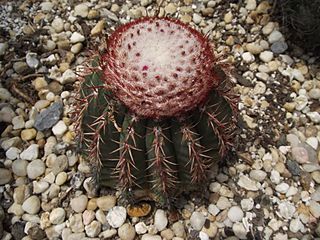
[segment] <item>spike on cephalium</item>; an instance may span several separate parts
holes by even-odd
[[[146,195],[163,203],[182,190],[188,191],[205,182],[211,166],[226,156],[233,146],[235,136],[237,109],[237,97],[232,91],[232,84],[230,80],[230,72],[225,63],[214,56],[212,47],[208,40],[198,32],[180,21],[168,18],[155,18],[147,17],[121,26],[109,37],[105,55],[94,57],[93,63],[89,63],[80,80],[78,98],[75,102],[74,111],[75,126],[78,131],[79,140],[82,144],[82,155],[95,166],[97,182],[101,185],[120,189],[124,192],[142,192]]]

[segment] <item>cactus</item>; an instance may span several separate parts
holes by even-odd
[[[227,152],[231,149],[235,131],[236,97],[232,92],[227,70],[223,72],[223,64],[214,56],[213,49],[208,40],[198,32],[180,21],[167,18],[147,17],[121,26],[109,37],[105,53],[92,62],[80,81],[78,100],[75,105],[75,121],[82,148],[82,156],[90,161],[94,169],[97,182],[102,186],[119,189],[124,193],[132,193],[134,198],[147,197],[162,203],[167,202],[169,198],[180,192],[196,188],[207,180],[210,166],[226,156]]]

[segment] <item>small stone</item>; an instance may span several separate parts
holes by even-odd
[[[52,21],[51,25],[54,29],[56,33],[60,33],[61,32],[64,30],[64,24],[63,20],[59,17],[56,18]]]
[[[71,43],[76,43],[85,41],[85,37],[79,33],[77,32],[73,32],[73,33],[70,38]]]
[[[258,54],[262,52],[263,50],[263,49],[258,43],[254,42],[255,43],[248,43],[246,46],[247,51],[248,51],[253,54]]]
[[[259,190],[257,186],[255,181],[251,180],[251,179],[244,175],[242,175],[239,177],[238,184],[239,186],[247,190],[252,191],[257,191]]]
[[[288,184],[283,182],[283,183],[278,184],[275,188],[276,191],[280,193],[286,193],[288,191],[289,187],[289,186]]]
[[[118,230],[118,234],[121,239],[122,240],[133,240],[135,239],[135,235],[136,235],[135,229],[131,224],[127,223],[123,224]]]
[[[12,120],[13,128],[14,130],[19,129],[21,129],[25,127],[25,122],[23,116],[20,115],[15,117]]]
[[[262,60],[262,61],[267,63],[271,61],[273,58],[273,52],[269,51],[264,51],[262,52],[261,52],[259,56],[260,60]]]
[[[167,14],[172,14],[176,12],[177,8],[175,4],[174,3],[170,3],[166,5],[164,9]]]
[[[37,131],[35,129],[31,128],[30,129],[26,129],[21,131],[21,139],[24,141],[28,141],[34,139],[36,137]]]
[[[315,137],[308,137],[310,138],[306,139],[306,143],[311,146],[314,150],[317,150],[318,146],[319,143],[317,138]]]
[[[158,235],[144,234],[141,239],[142,240],[162,240],[161,236]]]
[[[288,48],[288,46],[286,42],[282,41],[276,41],[278,42],[274,42],[271,46],[271,48],[270,48],[273,53],[277,54],[281,54],[285,52]]]
[[[54,3],[50,2],[49,2],[45,1],[47,2],[43,2],[39,5],[41,6],[41,10],[44,12],[49,12],[53,9],[54,5]]]
[[[33,192],[34,194],[38,194],[42,193],[48,189],[49,187],[49,183],[44,181],[38,181],[40,182],[34,181],[33,182]]]
[[[125,208],[121,206],[116,206],[109,210],[109,211],[106,217],[107,220],[111,227],[116,228],[118,228],[123,225],[126,219],[127,213]]]
[[[95,220],[93,221],[87,226],[85,226],[85,229],[86,235],[92,238],[97,237],[101,231],[101,223],[98,221]]]
[[[207,224],[205,224],[202,230],[202,232],[206,233],[210,239],[212,239],[216,236],[218,232],[218,228],[216,224],[212,222],[211,221],[208,228]]]
[[[6,42],[4,43],[0,43],[0,56],[1,56],[5,55],[8,48],[8,44]]]
[[[72,232],[77,233],[82,233],[84,231],[84,227],[82,219],[82,214],[80,213],[76,213],[78,214],[71,215],[69,218],[69,227],[71,228]],[[76,238],[74,239],[78,239],[80,238]]]
[[[160,234],[162,238],[167,239],[172,239],[174,236],[174,234],[172,230],[170,229],[166,229],[160,232],[162,233]]]
[[[104,231],[99,234],[99,238],[102,239],[108,239],[116,235],[117,234],[117,230],[115,229],[111,229]]]
[[[236,222],[241,221],[244,216],[244,214],[240,207],[238,206],[234,206],[230,208],[228,212],[228,217],[232,222]]]
[[[241,202],[241,206],[244,211],[248,211],[252,210],[254,206],[254,202],[252,198],[247,198],[249,199],[242,199]]]
[[[285,201],[283,202],[281,202],[278,207],[279,208],[279,212],[281,216],[285,219],[291,219],[294,214],[296,210],[294,206],[291,202]]]
[[[35,179],[40,176],[44,174],[45,170],[45,165],[43,161],[39,159],[36,159],[29,163],[27,167],[27,172],[28,178],[33,179]]]
[[[315,218],[319,218],[320,216],[320,204],[317,202],[313,200],[311,200],[310,203],[309,207],[310,211],[310,212]]]
[[[37,159],[39,155],[39,145],[35,144],[32,144],[20,154],[20,158],[23,160],[26,160],[31,161]]]
[[[269,35],[268,39],[269,43],[273,44],[274,43],[279,41],[283,41],[284,39],[282,33],[276,30],[275,30]]]
[[[235,235],[236,236],[240,239],[247,239],[247,232],[244,226],[241,222],[237,222],[233,224],[232,229]]]
[[[224,15],[224,22],[228,24],[229,22],[230,24],[233,18],[233,15],[231,11],[230,11]]]
[[[256,0],[248,0],[246,5],[246,9],[251,10],[255,10],[257,6]]]
[[[71,83],[75,82],[77,80],[77,76],[71,69],[67,69],[58,80],[59,80],[60,83],[64,85],[64,84]]]
[[[140,203],[142,204],[130,205],[130,203],[127,207],[127,212],[130,217],[142,217],[146,216],[150,213],[151,209],[151,205],[148,203]]]
[[[55,208],[55,210],[54,208],[50,214],[49,219],[52,224],[60,224],[64,222],[65,216],[66,214],[64,209],[62,208]]]
[[[304,229],[304,225],[302,223],[299,218],[297,218],[290,221],[290,223],[289,228],[291,232],[296,233]]]
[[[60,120],[58,123],[53,126],[52,131],[54,135],[61,138],[63,135],[67,130],[68,129],[64,122],[65,121]]]
[[[17,176],[23,177],[27,176],[27,168],[28,162],[24,160],[15,160],[14,162],[13,160],[12,167],[12,172]]]
[[[172,225],[172,229],[175,235],[176,236],[181,238],[185,238],[186,236],[185,228],[183,224],[181,223],[183,222],[178,221],[180,222],[176,222]]]
[[[21,150],[15,147],[10,147],[6,152],[6,157],[11,160],[14,160],[18,158],[19,156],[19,152],[20,154]]]
[[[75,54],[78,54],[81,50],[83,46],[83,44],[81,43],[77,43],[71,47],[70,51]],[[64,84],[63,82],[62,84]]]
[[[245,63],[250,63],[254,61],[255,59],[255,58],[252,53],[248,52],[244,52],[242,55],[242,58]]]
[[[193,212],[190,219],[190,223],[193,229],[197,231],[200,231],[202,228],[204,224],[206,219],[204,215],[200,212]]]
[[[34,69],[38,68],[38,67],[40,63],[40,61],[38,59],[37,53],[34,53],[30,52],[26,54],[26,62],[29,67]]]
[[[101,20],[98,22],[97,23],[92,29],[91,32],[90,32],[92,36],[100,34],[104,28],[105,24],[105,20]]]
[[[320,123],[320,113],[316,112],[309,112],[305,114],[310,118],[310,120],[315,123]]]
[[[299,176],[301,172],[301,170],[299,165],[296,161],[288,160],[287,159],[286,165],[287,163],[287,167],[290,173],[294,176]]]
[[[199,14],[195,13],[193,15],[193,21],[196,25],[197,24],[201,23],[202,19],[202,18]]]
[[[227,209],[227,208],[231,207],[231,204],[229,200],[227,200],[229,199],[223,196],[221,196],[218,200],[216,206],[217,204],[217,207],[221,210]]]
[[[312,88],[308,93],[309,97],[313,99],[320,99],[320,88]]]
[[[165,229],[168,223],[168,220],[166,214],[164,210],[158,209],[155,214],[154,219],[154,223],[155,227],[159,230],[157,231],[161,231]]]
[[[298,188],[294,187],[295,186],[290,186],[288,190],[285,194],[286,194],[286,197],[288,197],[296,195],[298,192]]]
[[[146,233],[148,230],[146,224],[144,222],[140,222],[135,225],[135,229],[136,233],[140,235]]]
[[[96,202],[98,207],[100,207],[98,208],[104,211],[107,211],[114,207],[116,203],[116,197],[111,195],[106,195],[108,196],[104,196],[97,198]]]
[[[87,5],[83,3],[84,4],[79,4],[75,6],[74,11],[74,16],[79,16],[83,18],[86,18],[88,16],[89,10],[89,9]]]
[[[13,64],[13,68],[16,73],[21,74],[22,74],[28,71],[29,67],[28,69],[28,66],[26,62],[14,62]]]
[[[0,168],[0,185],[4,185],[10,182],[12,178],[11,172],[8,169]]]
[[[305,148],[301,147],[293,147],[292,150],[292,154],[293,160],[297,161],[298,163],[303,164],[308,163],[309,161],[308,151]]]
[[[36,116],[34,127],[39,131],[43,131],[47,129],[49,129],[57,123],[60,118],[61,115],[63,110],[63,105],[61,102],[57,102],[55,103],[54,103],[48,108]]]
[[[30,214],[37,214],[39,212],[40,208],[40,201],[38,197],[34,195],[28,198],[23,202],[22,207],[24,211]]]
[[[88,200],[87,196],[83,195],[79,195],[81,196],[76,197],[72,199],[71,199],[70,203],[70,207],[77,213],[81,213],[85,210],[87,206]]]
[[[250,178],[259,182],[261,182],[266,178],[267,174],[267,173],[261,170],[251,170],[249,176],[250,174]]]

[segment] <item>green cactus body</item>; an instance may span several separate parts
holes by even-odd
[[[110,37],[106,55],[100,57],[100,67],[85,76],[81,81],[79,95],[80,99],[76,105],[76,121],[82,145],[82,155],[95,166],[96,178],[100,185],[119,189],[125,192],[139,193],[137,197],[148,197],[163,204],[171,197],[181,192],[194,189],[206,181],[211,165],[219,162],[231,148],[235,130],[235,98],[228,83],[228,78],[223,74],[215,74],[214,70],[217,64],[207,39],[193,29],[178,21],[166,18],[144,18],[122,26]],[[160,35],[158,39],[152,35],[148,35],[144,45],[156,47],[157,55],[144,50],[139,51],[140,42],[145,34],[152,34]],[[170,44],[176,44],[179,53],[172,55],[160,41],[167,37]],[[170,69],[164,73],[160,72],[167,67]],[[175,62],[168,66],[168,60]],[[182,38],[175,41],[175,37]]]

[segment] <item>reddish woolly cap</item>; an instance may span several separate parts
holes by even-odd
[[[208,40],[197,31],[178,20],[167,18],[149,18],[143,18],[121,26],[112,34],[108,40],[108,48],[106,53],[102,58],[102,65],[105,77],[106,85],[112,88],[114,96],[126,105],[130,111],[141,117],[159,119],[167,117],[178,116],[191,110],[203,102],[204,102],[217,80],[212,75],[212,69],[214,62],[214,57],[212,49]]]

